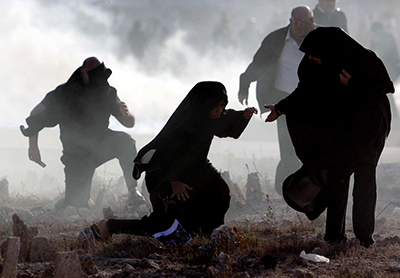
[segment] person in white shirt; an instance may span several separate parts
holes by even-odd
[[[264,40],[254,56],[253,60],[247,68],[245,72],[240,76],[240,86],[238,96],[240,103],[247,105],[248,97],[248,88],[252,82],[257,81],[256,94],[261,114],[267,112],[263,104],[276,103],[290,94],[297,86],[298,81],[297,70],[299,64],[304,55],[299,49],[300,44],[308,33],[316,28],[314,21],[312,10],[307,6],[296,6],[291,12],[290,25],[271,32]],[[277,122],[280,152],[280,161],[277,167],[275,178],[275,188],[277,192],[281,194],[282,190],[282,184],[285,178],[300,167],[300,163],[295,153],[286,125],[286,121],[284,117],[280,117]]]

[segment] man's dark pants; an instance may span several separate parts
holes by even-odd
[[[64,148],[64,153],[60,160],[65,166],[64,170],[65,174],[65,181],[66,187],[64,204],[76,207],[87,207],[90,195],[92,180],[95,170],[99,166],[112,159],[117,158],[122,169],[126,184],[129,192],[135,190],[137,183],[132,176],[133,164],[133,160],[137,153],[134,140],[128,133],[113,131],[108,129],[102,141],[96,142],[89,148],[75,147],[66,151]]]

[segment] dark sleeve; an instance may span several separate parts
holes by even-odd
[[[275,105],[275,109],[279,111],[279,113],[284,114],[289,114],[292,112],[294,113],[299,107],[303,106],[309,97],[306,94],[307,90],[304,89],[305,85],[303,83],[299,82],[297,88],[289,95],[285,98],[280,101]]]
[[[220,117],[216,126],[214,134],[220,138],[227,137],[232,137],[236,139],[239,138],[242,133],[250,121],[251,117],[247,120],[243,118],[244,111],[236,111],[232,109],[228,109],[225,114],[224,112]]]
[[[59,102],[61,97],[63,85],[60,85],[55,89],[46,94],[46,95],[42,101],[40,103],[43,105],[47,108],[54,105]]]
[[[258,80],[258,76],[262,70],[266,61],[268,60],[268,56],[270,53],[271,43],[273,34],[269,34],[263,41],[260,47],[257,51],[253,58],[253,61],[250,63],[245,72],[240,75],[239,93],[244,96],[248,96],[248,89],[251,83]]]
[[[365,63],[361,67],[369,70],[363,70],[362,74],[356,75],[351,76],[348,82],[348,87],[354,92],[359,95],[359,97],[363,98],[367,95],[374,94],[381,94],[394,93],[394,88],[393,83],[390,78],[385,66],[381,60],[376,55],[373,51],[370,51],[369,60],[365,59]]]
[[[119,107],[116,102],[117,100],[120,101],[121,101],[118,96],[115,88],[110,86],[109,94],[110,93],[112,97],[111,98],[111,102],[112,107],[111,114],[115,117],[121,117],[122,115],[121,111],[120,111]]]

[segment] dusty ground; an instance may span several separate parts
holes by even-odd
[[[17,213],[27,225],[38,227],[39,235],[47,237],[56,252],[76,250],[81,257],[87,254],[92,257],[96,267],[90,268],[84,267],[86,277],[400,277],[400,239],[397,235],[400,224],[400,214],[393,203],[378,208],[377,213],[376,243],[368,249],[359,246],[351,230],[351,216],[347,219],[348,242],[343,244],[329,245],[323,241],[325,215],[312,222],[286,206],[278,195],[272,194],[270,198],[265,198],[257,204],[248,204],[242,200],[236,199],[227,215],[226,226],[235,229],[235,237],[230,238],[207,254],[201,250],[213,240],[199,235],[187,246],[164,246],[151,238],[123,235],[118,235],[108,242],[96,242],[93,250],[84,249],[78,238],[79,232],[102,217],[102,207],[81,210],[70,208],[62,212],[57,212],[53,209],[54,201],[11,196],[0,209],[2,219],[0,223],[0,243],[12,234],[11,213]],[[19,263],[18,268],[18,277],[51,277],[54,266],[54,261],[39,263]],[[124,206],[124,197],[120,196],[114,206],[114,217],[138,217],[146,213],[148,208],[144,206],[137,210]],[[330,259],[330,263],[316,263],[300,258],[300,254],[303,249],[307,253],[319,253]]]
[[[126,202],[118,184],[118,172],[113,172],[113,163],[99,170],[91,193],[97,205],[88,210],[78,210],[69,208],[62,212],[55,212],[54,205],[63,188],[63,176],[58,153],[45,152],[47,165],[43,177],[34,175],[39,166],[26,163],[26,149],[3,149],[0,157],[2,173],[9,173],[10,190],[18,187],[18,191],[10,191],[9,199],[0,198],[0,244],[12,235],[11,215],[16,212],[28,226],[38,226],[39,235],[48,238],[55,251],[60,252],[75,250],[80,256],[90,255],[97,268],[84,268],[86,277],[400,277],[400,240],[399,236],[400,220],[400,148],[396,146],[385,149],[377,174],[378,188],[377,221],[375,235],[376,243],[368,249],[359,246],[352,233],[351,222],[351,199],[349,205],[346,230],[349,241],[345,244],[329,245],[323,241],[325,215],[312,222],[289,208],[271,187],[278,154],[275,144],[233,141],[216,141],[210,157],[217,169],[229,169],[233,181],[238,183],[244,196],[247,172],[256,172],[260,179],[263,200],[244,201],[243,197],[232,200],[231,207],[226,217],[226,226],[236,229],[236,237],[230,238],[209,253],[202,251],[213,239],[199,236],[194,238],[190,245],[181,247],[173,246],[163,246],[153,239],[126,235],[118,235],[108,242],[96,242],[93,250],[84,249],[78,237],[80,231],[103,218],[103,208],[111,206],[115,217],[124,218],[139,217],[149,212],[149,207],[143,206],[138,209],[124,206]],[[52,277],[54,261],[39,263],[19,263],[18,268],[18,277]],[[315,263],[299,258],[302,250],[308,253],[319,253],[330,259],[330,263]],[[97,198],[102,189],[107,190],[104,199]],[[60,173],[54,178],[46,175]]]

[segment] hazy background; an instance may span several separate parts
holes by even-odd
[[[44,170],[27,159],[27,139],[19,133],[18,126],[24,123],[32,108],[43,99],[45,94],[67,80],[74,70],[89,56],[96,56],[114,71],[108,82],[117,89],[119,96],[136,116],[137,124],[133,129],[125,129],[112,119],[111,128],[128,132],[136,139],[138,149],[150,140],[160,129],[182,99],[199,80],[218,80],[227,87],[230,108],[243,109],[237,100],[239,76],[251,61],[262,40],[269,32],[288,24],[291,10],[294,6],[304,4],[314,8],[318,1],[272,0],[145,0],[96,1],[60,0],[1,0],[0,4],[1,66],[0,82],[2,99],[0,107],[0,176],[9,179],[11,192],[41,195],[56,194],[64,190],[63,168],[59,158],[61,154],[58,127],[41,132],[39,142],[43,159],[48,165]],[[240,182],[245,182],[247,171],[259,171],[265,178],[272,179],[279,156],[275,124],[264,124],[265,115],[254,118],[240,140],[215,139],[209,156],[218,169],[230,171],[231,177]],[[349,33],[368,48],[370,39],[369,30],[372,21],[382,20],[387,30],[393,33],[399,46],[400,34],[398,27],[400,8],[397,1],[361,1],[339,0],[338,5],[347,14]],[[106,180],[119,177],[121,173],[115,160],[99,168],[96,175]],[[249,106],[257,106],[254,82],[250,88]],[[390,162],[397,161],[393,154],[383,158]],[[397,138],[393,138],[392,146],[397,147]]]

